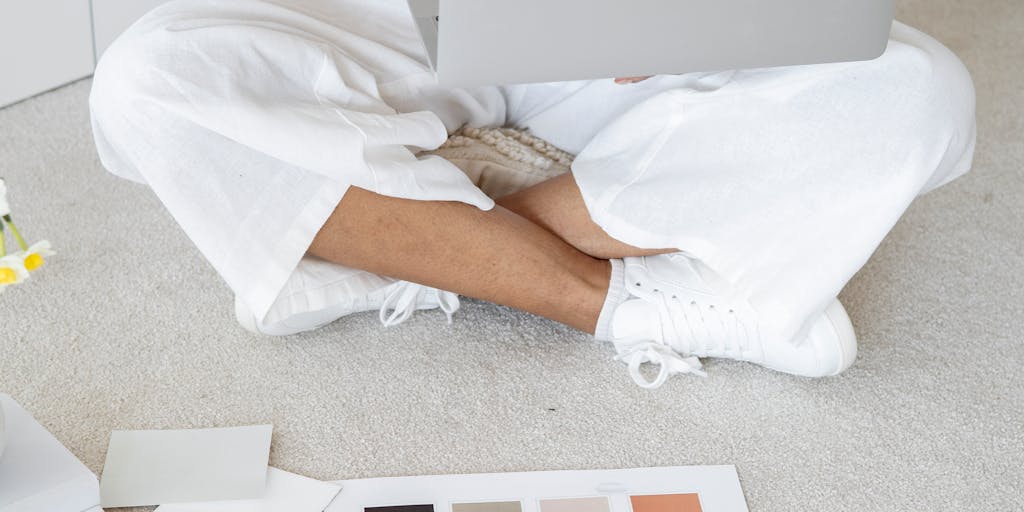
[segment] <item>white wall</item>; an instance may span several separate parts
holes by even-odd
[[[88,0],[0,0],[0,107],[91,74],[94,66],[93,41]]]
[[[92,0],[94,29],[97,55],[97,60],[109,46],[119,35],[139,18],[147,12],[169,0]]]
[[[95,63],[105,50],[120,34],[145,13],[168,0],[60,0],[0,0],[0,108],[26,98],[92,74]]]

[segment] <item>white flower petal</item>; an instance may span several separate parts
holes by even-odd
[[[7,189],[3,179],[0,179],[0,216],[7,215],[11,214],[8,202],[6,196]]]
[[[20,251],[4,257],[0,259],[0,268],[9,268],[13,270],[18,274],[27,276],[28,273],[24,266],[24,259],[28,254],[24,252]]]
[[[42,240],[34,244],[27,249],[27,254],[39,254],[45,257],[52,256],[56,254],[52,249],[50,242],[46,240]]]

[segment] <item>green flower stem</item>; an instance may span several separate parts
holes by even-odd
[[[4,223],[0,221],[0,258],[1,258],[7,255],[6,250]]]
[[[2,220],[6,221],[11,231],[18,243],[22,250],[28,250],[28,246],[14,224],[10,215],[5,215]]]

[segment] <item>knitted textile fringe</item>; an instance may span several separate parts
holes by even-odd
[[[574,156],[525,131],[508,128],[476,128],[464,127],[452,135],[446,143],[436,150],[423,154],[440,156],[450,161],[464,171],[470,179],[488,195],[495,199],[568,172],[571,166]]]

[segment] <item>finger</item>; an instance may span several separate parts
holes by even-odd
[[[624,77],[615,79],[615,83],[620,84],[629,84],[641,82],[652,77],[649,76],[639,76],[637,77]]]

